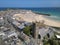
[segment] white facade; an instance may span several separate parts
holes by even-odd
[[[60,35],[56,35],[57,38],[60,39]]]

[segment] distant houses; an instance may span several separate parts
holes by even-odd
[[[0,17],[0,26],[4,25],[4,21],[3,17]]]
[[[4,41],[6,45],[11,45],[13,41],[14,42],[16,43],[17,39],[18,41],[18,36],[16,32],[14,31],[12,31],[7,28],[6,30],[2,30],[0,33],[0,38],[1,36],[3,41]],[[14,44],[14,43],[13,42],[13,44]]]

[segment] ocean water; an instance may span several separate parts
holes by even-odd
[[[13,9],[21,9],[28,10],[32,10],[34,12],[46,14],[50,14],[50,16],[45,17],[52,20],[59,21],[60,23],[60,8],[52,7],[53,8],[48,7],[50,8],[0,8],[0,10]]]

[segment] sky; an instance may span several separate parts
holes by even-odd
[[[0,0],[0,7],[60,7],[60,0]]]

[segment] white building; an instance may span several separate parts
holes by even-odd
[[[51,36],[49,37],[53,36],[54,32],[50,29],[48,28],[50,27],[44,28],[45,27],[38,29],[37,32],[37,37],[40,33],[41,39],[44,39],[42,38],[48,34]]]
[[[57,38],[60,39],[60,35],[56,35]]]

